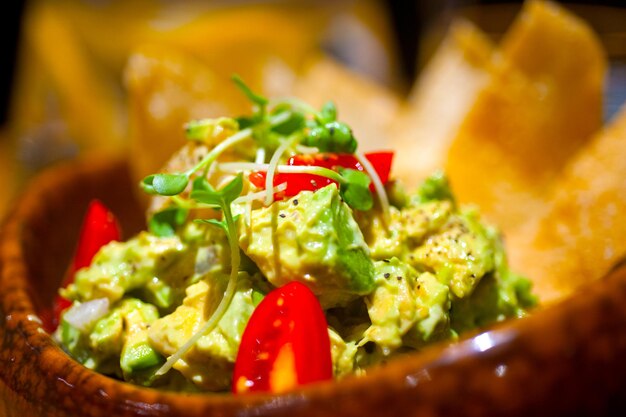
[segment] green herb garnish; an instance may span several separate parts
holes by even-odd
[[[153,214],[148,223],[149,232],[159,237],[167,237],[175,235],[177,229],[184,224],[187,219],[189,210],[185,208],[177,206],[171,206]]]

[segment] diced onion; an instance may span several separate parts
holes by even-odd
[[[389,203],[387,195],[383,184],[378,174],[370,162],[365,156],[365,155],[357,151],[355,155],[357,159],[361,164],[371,179],[375,191],[378,197],[381,207],[383,215],[383,219],[386,225],[388,225],[390,220],[389,207]]]
[[[293,137],[288,139],[281,143],[272,156],[270,160],[268,169],[266,175],[266,188],[265,205],[270,205],[273,201],[273,183],[275,174],[281,157],[286,150],[291,147],[297,137]]]
[[[248,194],[239,197],[233,201],[236,204],[250,202],[256,200],[262,200],[266,194],[265,190],[257,192]],[[273,188],[273,193],[284,191],[287,187],[287,183],[282,183]]]
[[[80,304],[76,304],[69,309],[63,316],[64,320],[77,329],[82,332],[89,330],[97,321],[108,313],[110,304],[108,298],[100,298],[85,302]]]

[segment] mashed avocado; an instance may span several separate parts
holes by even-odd
[[[334,376],[366,373],[368,367],[437,341],[455,339],[463,332],[509,318],[520,317],[535,303],[528,280],[510,271],[498,231],[483,222],[475,208],[457,205],[443,174],[437,172],[413,192],[407,192],[395,181],[369,181],[380,173],[361,167],[351,129],[337,121],[334,106],[312,115],[288,101],[270,111],[266,102],[253,95],[259,110],[253,117],[215,121],[197,121],[186,126],[191,142],[183,154],[195,156],[181,173],[156,174],[143,180],[143,188],[159,196],[160,209],[149,216],[150,229],[124,242],[114,242],[102,247],[90,266],[77,272],[74,283],[60,292],[73,302],[73,313],[93,302],[108,309],[78,326],[67,312],[56,335],[66,350],[85,366],[139,384],[187,390],[227,391],[231,385],[232,371],[244,328],[257,305],[270,290],[296,280],[308,286],[320,301],[328,321]],[[161,377],[155,372],[172,356],[172,369]],[[297,155],[302,146],[317,148],[317,154]],[[264,190],[270,174],[274,176],[274,190]],[[200,334],[207,321],[216,325]]]

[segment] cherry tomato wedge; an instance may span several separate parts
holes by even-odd
[[[64,284],[67,285],[73,281],[74,272],[82,268],[90,265],[93,258],[101,247],[112,241],[119,241],[121,237],[121,230],[118,221],[115,216],[103,203],[98,200],[94,199],[89,204],[80,232],[79,241],[73,261],[71,274]]]
[[[269,293],[255,309],[244,331],[235,364],[232,391],[237,394],[252,392],[260,392],[281,393],[303,384],[332,379],[332,366],[330,344],[326,320],[317,298],[304,284],[294,281]]]
[[[365,172],[364,168],[353,154],[320,153],[316,154],[297,155],[288,159],[287,164],[293,166],[318,166],[334,170],[341,168],[349,168]],[[325,177],[309,174],[296,174],[292,173],[288,174],[276,174],[274,178],[274,187],[286,182],[287,188],[283,191],[275,194],[275,199],[294,196],[302,191],[314,191],[336,182]],[[384,185],[388,181],[393,157],[393,152],[389,151],[382,151],[378,152],[366,153],[365,156],[372,165]],[[265,188],[266,172],[252,172],[249,177],[251,183],[260,188]],[[370,190],[373,190],[373,185],[370,185]]]
[[[119,241],[121,237],[121,230],[118,221],[112,212],[102,203],[98,200],[94,199],[89,204],[80,232],[77,248],[73,259],[65,279],[62,284],[62,287],[66,287],[74,281],[75,273],[80,269],[90,265],[94,256],[99,250],[103,246],[112,241]],[[57,294],[56,296],[51,311],[45,311],[41,314],[44,326],[49,332],[53,332],[59,324],[60,316],[73,303]]]

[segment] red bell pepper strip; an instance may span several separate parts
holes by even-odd
[[[320,153],[316,154],[297,155],[288,159],[287,164],[293,166],[318,166],[334,170],[341,168],[347,168],[362,171],[366,171],[353,154]],[[301,191],[314,191],[336,182],[328,178],[321,176],[311,174],[283,173],[275,174],[274,181],[274,187],[286,182],[287,188],[283,191],[275,194],[275,199],[294,196]],[[393,157],[393,151],[381,151],[379,152],[366,153],[365,156],[371,163],[384,185],[388,181]],[[260,188],[265,188],[266,172],[252,172],[249,177],[251,183]],[[369,189],[373,191],[373,185],[371,184]]]
[[[74,282],[75,273],[80,269],[90,265],[94,256],[99,250],[103,246],[112,241],[119,241],[121,238],[121,230],[118,221],[112,212],[102,203],[98,200],[94,199],[89,204],[80,232],[77,248],[73,259],[65,279],[62,284],[63,289]],[[57,294],[54,300],[51,312],[42,312],[44,326],[49,332],[53,332],[58,325],[62,312],[71,306],[72,302],[64,298]]]
[[[317,298],[304,284],[294,281],[269,293],[255,309],[244,331],[235,364],[232,391],[236,394],[255,392],[280,393],[304,384],[332,379],[332,365],[330,344],[326,320]]]

